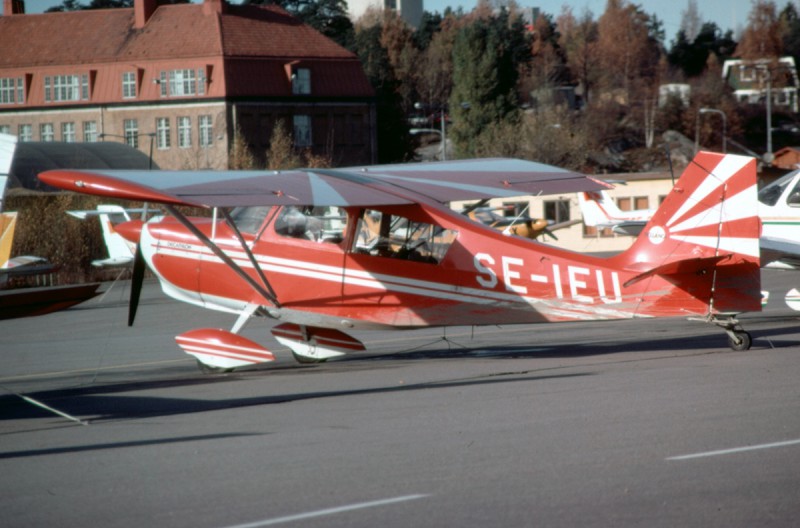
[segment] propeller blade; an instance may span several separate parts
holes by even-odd
[[[128,326],[132,326],[136,315],[146,266],[140,244],[137,244],[133,264],[131,283],[131,293],[129,305]]]

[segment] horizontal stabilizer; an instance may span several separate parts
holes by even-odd
[[[669,262],[665,264],[648,270],[640,274],[635,276],[624,283],[624,287],[628,287],[647,278],[656,275],[665,276],[685,274],[701,274],[713,269],[715,265],[722,261],[731,258],[731,254],[701,258],[686,259]]]
[[[225,369],[241,367],[275,360],[275,356],[261,345],[241,336],[222,329],[215,329],[205,328],[188,331],[176,337],[176,342],[186,353],[194,356],[202,363],[209,366]]]

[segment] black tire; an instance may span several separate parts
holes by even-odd
[[[744,331],[738,331],[734,333],[737,339],[729,336],[729,344],[730,348],[736,351],[741,351],[750,350],[752,343],[752,336],[748,332]]]

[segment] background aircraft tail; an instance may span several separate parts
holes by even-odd
[[[114,230],[114,226],[130,220],[130,212],[142,211],[138,209],[126,209],[118,205],[102,204],[97,206],[97,210],[79,211],[66,211],[70,215],[80,219],[85,219],[90,216],[98,216],[102,231],[104,240],[109,256],[105,259],[92,261],[92,265],[99,267],[126,265],[132,263],[135,247]]]
[[[583,219],[585,225],[591,227],[609,227],[614,225],[615,219],[619,220],[622,216],[621,211],[607,193],[602,191],[577,192],[579,205]]]
[[[626,285],[659,276],[676,286],[679,292],[707,302],[711,313],[760,311],[760,259],[759,246],[760,224],[758,214],[755,158],[706,152],[699,152],[630,248],[614,258],[619,266],[637,273]],[[675,303],[681,303],[681,295],[675,293]]]

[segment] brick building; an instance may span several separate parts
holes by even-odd
[[[335,164],[373,164],[376,158],[374,93],[356,56],[275,6],[228,5],[224,0],[206,0],[201,4],[159,5],[158,0],[135,0],[133,8],[91,10],[25,15],[23,0],[3,0],[3,15],[0,20],[0,132],[17,135],[20,141],[123,141],[151,155],[160,167],[170,169],[227,168],[229,147],[239,129],[255,155],[263,158],[275,122],[283,120],[298,149],[310,149],[314,154],[330,157]]]

